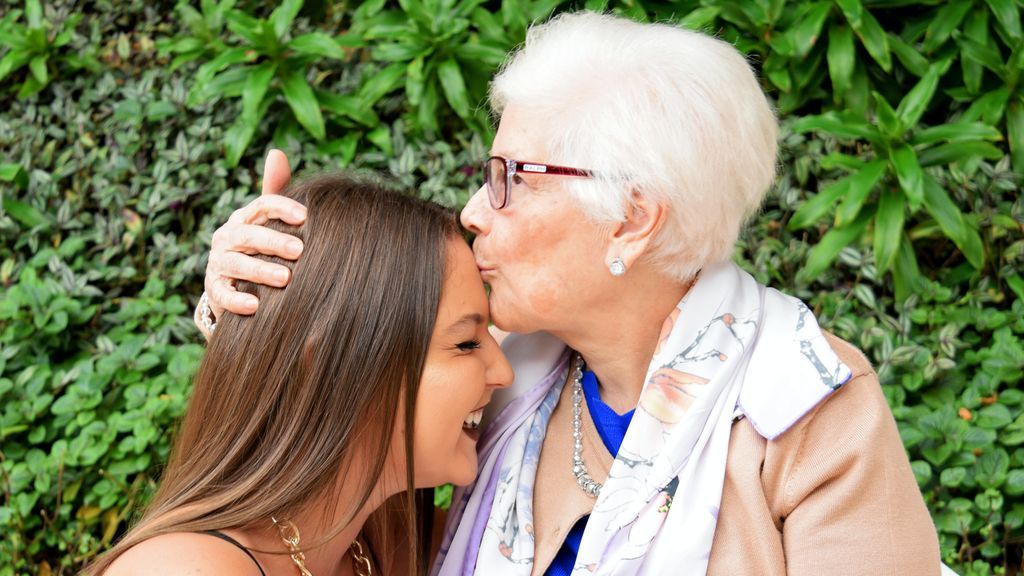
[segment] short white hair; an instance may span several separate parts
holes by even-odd
[[[685,281],[707,264],[730,259],[742,225],[758,209],[775,176],[778,126],[775,114],[746,59],[731,44],[707,35],[665,24],[643,24],[610,15],[584,12],[564,14],[529,29],[524,45],[512,54],[490,86],[490,104],[497,115],[512,104],[546,134],[547,162],[595,171],[596,178],[564,178],[565,184],[592,222],[622,222],[634,191],[668,207],[668,217],[649,255],[670,276]]]

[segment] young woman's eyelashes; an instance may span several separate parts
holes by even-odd
[[[464,352],[470,352],[478,349],[482,346],[480,340],[475,339],[462,342],[456,345],[456,348]]]

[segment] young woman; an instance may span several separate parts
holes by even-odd
[[[304,244],[303,257],[296,262],[274,259],[290,268],[291,279],[286,289],[244,284],[238,287],[260,297],[262,314],[251,316],[224,315],[218,322],[195,382],[192,399],[158,492],[144,516],[113,549],[86,570],[89,575],[189,574],[278,575],[400,574],[424,571],[428,557],[414,499],[415,488],[472,482],[477,472],[476,445],[480,415],[495,388],[507,386],[513,377],[508,363],[489,331],[487,297],[471,253],[451,213],[435,205],[345,177],[317,177],[290,188],[284,195],[307,206],[308,216],[300,228],[273,219],[267,226],[298,236]]]

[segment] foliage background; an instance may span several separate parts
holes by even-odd
[[[1020,574],[1024,533],[1024,392],[1018,389],[1024,364],[1024,217],[1020,189],[1024,160],[1024,48],[1020,0],[893,0],[606,2],[435,0],[328,2],[202,0],[196,3],[95,0],[30,1],[0,5],[0,458],[0,575],[72,573],[123,532],[135,507],[151,493],[203,348],[189,316],[198,294],[212,230],[256,193],[262,156],[270,144],[284,149],[298,170],[342,167],[379,171],[445,205],[461,206],[481,179],[477,168],[494,130],[484,102],[487,80],[534,19],[575,8],[605,9],[641,20],[669,21],[719,35],[749,54],[783,120],[779,183],[736,251],[738,259],[760,279],[809,301],[825,326],[864,349],[876,366],[940,536],[944,560],[964,574]]]

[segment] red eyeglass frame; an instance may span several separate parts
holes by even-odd
[[[593,177],[593,172],[589,170],[532,162],[519,161],[495,155],[489,157],[484,163],[483,169],[485,182],[488,192],[488,198],[493,209],[499,210],[508,206],[511,195],[512,178],[519,172],[534,174],[542,174],[583,177]],[[496,194],[492,184],[492,179],[490,169],[491,160],[499,160],[504,163],[506,172],[504,201],[499,204],[496,200]]]

